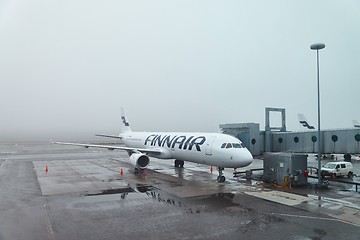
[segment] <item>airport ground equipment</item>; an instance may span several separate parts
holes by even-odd
[[[245,177],[247,180],[251,180],[252,179],[252,175],[254,171],[263,171],[263,168],[258,168],[254,169],[251,169],[243,171],[235,171],[233,174],[234,178],[238,178],[242,176],[241,175],[245,174]]]
[[[358,190],[360,187],[360,182],[356,180],[355,179],[355,178],[326,178],[325,181],[329,183],[330,182],[336,182],[348,184],[353,185],[355,185],[355,191],[358,192]],[[317,179],[317,176],[312,176],[310,175],[307,177]],[[355,177],[358,175],[354,174],[354,177]]]
[[[303,154],[281,153],[266,153],[264,156],[264,162],[263,160],[264,168],[263,181],[269,183],[275,183],[278,185],[283,185],[289,182],[285,180],[290,180],[290,187],[294,187],[308,184],[307,177],[308,177],[307,164],[307,155]]]

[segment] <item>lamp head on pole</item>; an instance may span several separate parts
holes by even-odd
[[[314,43],[316,44],[312,44],[310,47],[310,49],[315,50],[319,50],[325,48],[325,44],[323,43]]]

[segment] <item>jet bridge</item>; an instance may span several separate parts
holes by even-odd
[[[353,154],[360,153],[360,129],[341,129],[337,130],[322,130],[320,135],[321,139],[321,144],[320,149],[323,154],[343,154],[348,153]],[[318,151],[317,138],[317,131],[307,131],[305,132],[288,132],[282,133],[280,132],[276,133],[272,133],[272,152],[286,152],[309,153],[315,153]]]
[[[258,123],[239,123],[221,124],[220,126],[221,132],[234,136],[240,139],[253,155],[259,155],[265,152],[282,152],[305,153],[317,153],[318,149],[317,138],[317,130],[312,130],[293,132],[286,130],[285,113],[285,109],[281,108],[266,108],[265,111],[265,131],[260,131]],[[352,127],[354,128],[343,129],[321,130],[321,142],[320,151],[324,154],[360,154],[360,128]],[[281,127],[273,127],[270,123],[270,112],[274,112],[273,111],[281,113]]]

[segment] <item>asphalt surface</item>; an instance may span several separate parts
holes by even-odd
[[[185,169],[177,169],[173,167],[173,161],[152,159],[150,169],[135,175],[132,167],[127,161],[126,153],[34,142],[4,143],[0,144],[0,240],[15,239],[176,239],[257,239],[265,238],[301,240],[306,239],[360,239],[360,193],[356,193],[353,186],[345,184],[333,184],[327,189],[317,189],[312,185],[296,189],[275,188],[255,180],[233,179],[231,169],[224,171],[228,181],[224,183],[216,182],[217,172],[215,168],[210,173],[210,167],[185,162]],[[256,160],[247,168],[258,168],[262,166],[262,160]]]

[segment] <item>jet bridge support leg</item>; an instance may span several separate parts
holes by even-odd
[[[220,182],[225,182],[226,179],[224,175],[223,177],[223,172],[221,172],[225,169],[221,167],[218,167],[219,175],[217,178],[217,181]]]

